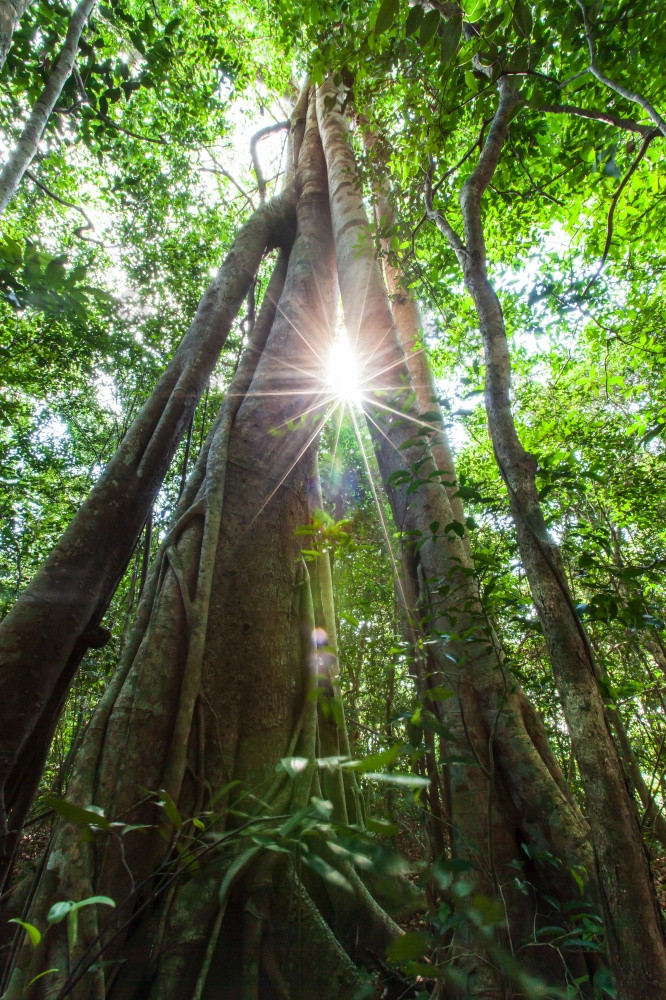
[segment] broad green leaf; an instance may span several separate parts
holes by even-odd
[[[472,23],[479,20],[484,14],[486,7],[486,0],[466,0],[465,7],[465,19]]]
[[[397,825],[391,821],[380,818],[373,817],[369,817],[366,824],[369,831],[376,834],[386,836],[393,836],[397,834],[399,829]]]
[[[422,7],[418,3],[410,8],[405,24],[405,31],[407,36],[409,37],[415,34],[419,27],[423,18],[424,12]]]
[[[455,54],[459,46],[462,30],[462,17],[452,17],[443,23],[442,32],[440,42],[440,56],[443,63],[449,62]]]
[[[42,938],[42,935],[38,928],[32,924],[21,920],[17,918],[11,918],[8,922],[16,924],[22,927],[27,933],[33,947],[36,947],[40,942]]]
[[[515,0],[513,12],[513,23],[519,35],[526,39],[530,37],[532,30],[533,22],[531,9],[528,3],[523,0]]]
[[[399,0],[383,0],[378,10],[373,31],[377,35],[382,34],[388,30],[393,24],[397,18],[399,11]]]
[[[455,692],[442,686],[435,686],[426,690],[424,694],[424,700],[435,701],[443,701],[455,697]]]
[[[335,868],[318,855],[310,851],[302,850],[298,856],[302,862],[319,875],[326,881],[337,887],[345,890],[351,894],[352,888],[348,880]]]
[[[52,905],[47,915],[47,924],[56,924],[66,917],[75,904],[74,901],[69,900],[67,901],[58,901]]]
[[[169,820],[176,830],[181,830],[183,823],[182,817],[175,803],[169,793],[165,789],[160,789],[158,793],[158,804],[161,805]]]
[[[441,18],[439,12],[435,10],[430,10],[424,17],[420,29],[420,38],[421,46],[425,47],[434,36],[439,26]]]
[[[428,936],[423,933],[410,931],[391,942],[387,950],[387,956],[390,961],[395,962],[403,962],[417,959],[424,955],[427,950],[430,943]]]
[[[90,806],[83,808],[53,796],[46,796],[44,801],[53,810],[67,820],[80,827],[97,827],[102,830],[110,830],[110,823],[106,818],[102,809],[96,806]]]
[[[431,783],[428,778],[412,774],[388,773],[366,773],[362,776],[367,779],[405,787],[420,788],[426,787]]]
[[[354,760],[343,763],[342,767],[363,772],[376,770],[377,768],[387,766],[395,760],[402,752],[404,748],[404,744],[397,744],[362,759]]]
[[[290,777],[294,778],[305,771],[309,763],[309,759],[305,757],[295,756],[289,757],[281,758],[280,762],[275,766],[276,773],[283,769]]]

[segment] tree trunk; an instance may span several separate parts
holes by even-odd
[[[22,16],[30,5],[33,0],[0,0],[0,70],[2,70],[9,50],[11,46],[14,33]]]
[[[65,41],[45,87],[35,104],[20,137],[12,150],[0,174],[0,216],[4,212],[15,193],[25,173],[37,152],[39,144],[51,114],[64,86],[73,70],[82,32],[95,5],[96,0],[80,0],[70,19]]]
[[[428,612],[426,624],[438,670],[430,684],[452,688],[456,697],[434,701],[434,708],[453,736],[457,757],[448,765],[455,855],[468,861],[480,893],[505,899],[511,947],[518,948],[533,940],[535,914],[513,890],[515,884],[509,873],[523,864],[522,841],[534,856],[548,852],[565,865],[561,871],[536,864],[536,891],[570,898],[569,869],[576,865],[592,875],[587,826],[572,801],[537,716],[512,676],[506,673],[493,635],[481,613],[476,586],[459,536],[450,526],[455,517],[428,445],[431,433],[409,397],[414,393],[380,273],[371,252],[371,238],[340,100],[331,108],[336,92],[330,81],[318,89],[318,113],[327,166],[339,279],[347,329],[371,385],[364,407],[396,526],[412,546],[412,579]],[[506,986],[496,966],[479,956],[484,947],[463,929],[455,941],[469,997],[502,997]],[[541,970],[558,974],[542,951]]]
[[[175,355],[95,487],[35,577],[0,626],[0,890],[6,879],[23,822],[36,788],[50,740],[75,671],[88,647],[103,644],[105,631],[99,627],[181,437],[190,420],[232,324],[266,250],[291,240],[293,194],[288,191],[260,208],[241,229],[219,271],[202,298],[194,318]]]
[[[483,339],[486,365],[486,404],[490,433],[497,462],[506,485],[523,565],[544,633],[585,793],[592,834],[610,961],[621,1000],[636,1000],[659,993],[666,981],[666,947],[663,926],[634,804],[605,714],[603,699],[597,683],[595,662],[586,633],[576,613],[557,548],[547,530],[535,485],[536,459],[524,450],[517,435],[510,404],[510,360],[501,304],[487,276],[485,247],[481,217],[481,200],[499,160],[511,114],[519,102],[508,77],[498,80],[500,102],[477,166],[463,186],[460,197],[464,224],[464,244],[440,212],[429,207],[429,213],[454,249],[463,270],[466,286],[475,303]]]
[[[64,996],[71,987],[81,1000],[185,1000],[207,998],[311,997],[350,1000],[362,984],[349,954],[382,953],[399,930],[374,901],[348,862],[327,856],[325,844],[319,859],[345,886],[300,874],[301,864],[290,855],[300,816],[319,785],[314,759],[319,750],[313,669],[318,664],[312,640],[315,624],[312,590],[296,530],[308,522],[308,489],[318,432],[326,411],[319,367],[333,332],[336,283],[322,151],[312,107],[299,160],[298,227],[284,279],[286,254],[282,254],[239,369],[195,468],[146,585],[128,649],[90,724],[67,795],[82,808],[92,803],[123,824],[149,824],[145,831],[101,829],[91,842],[78,842],[67,823],[60,821],[27,919],[43,929],[53,900],[107,894],[118,904],[108,920],[101,905],[81,909],[77,944],[56,924],[35,951],[18,949],[5,999]],[[276,762],[301,761],[293,776]],[[167,814],[155,809],[155,798],[168,803]],[[112,964],[87,971],[98,958]],[[32,977],[47,969],[58,969],[35,982]],[[283,854],[264,849],[275,842]]]

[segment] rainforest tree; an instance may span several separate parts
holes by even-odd
[[[663,416],[653,392],[661,347],[634,281],[640,274],[650,303],[659,301],[660,245],[644,243],[645,219],[659,232],[660,182],[645,195],[639,171],[656,168],[663,131],[656,76],[655,12],[646,3],[625,8],[425,3],[408,7],[386,0],[373,10],[354,4],[327,13],[312,4],[258,11],[230,3],[212,34],[191,14],[102,7],[81,41],[86,64],[63,80],[52,104],[39,176],[26,173],[6,219],[4,288],[17,323],[63,337],[68,309],[111,322],[110,300],[80,279],[113,251],[94,240],[76,265],[37,246],[43,212],[75,212],[94,225],[57,168],[67,143],[85,165],[92,152],[114,178],[104,198],[128,231],[115,264],[144,288],[154,247],[133,261],[129,238],[160,216],[183,228],[198,170],[212,170],[250,206],[253,193],[222,165],[210,136],[224,92],[262,73],[263,102],[292,101],[281,193],[265,202],[265,180],[257,170],[260,205],[225,243],[226,257],[164,373],[68,528],[3,623],[2,819],[4,876],[10,887],[16,848],[70,686],[88,650],[110,639],[103,621],[184,434],[178,505],[156,543],[146,527],[144,552],[155,556],[118,664],[79,744],[65,800],[49,799],[58,816],[50,846],[23,910],[6,910],[30,924],[32,939],[18,928],[5,965],[6,995],[201,996],[361,996],[365,988],[358,967],[401,955],[392,901],[375,877],[390,861],[367,832],[336,673],[337,628],[315,457],[317,438],[350,398],[327,382],[325,362],[335,335],[337,284],[360,375],[355,401],[367,419],[376,466],[400,549],[394,555],[396,597],[420,701],[403,754],[423,740],[427,778],[401,777],[427,786],[434,904],[441,901],[432,989],[435,996],[596,995],[612,990],[606,957],[621,998],[657,993],[666,971],[663,930],[641,826],[659,831],[663,704],[657,557],[640,555],[638,512],[604,487],[603,499],[572,489],[554,506],[538,480],[563,464],[587,462],[592,438],[571,423],[564,438],[538,418],[539,392],[559,383],[559,331],[543,354],[539,328],[585,329],[563,369],[576,385],[602,330],[606,387],[630,384],[612,433],[633,419],[632,463],[660,465]],[[479,448],[462,455],[465,477],[456,479],[432,374],[422,356],[424,329],[429,331],[435,371],[473,387],[483,380],[474,337],[483,337],[488,421],[497,470]],[[210,376],[245,298],[247,342],[188,481],[189,456],[198,418],[203,443]],[[539,690],[513,608],[533,601],[546,647],[535,652],[547,678],[551,664],[563,708],[537,711],[522,689]],[[642,700],[627,726],[612,675],[628,676],[645,662],[656,707],[648,717]],[[28,110],[13,49],[44,37],[40,11],[29,7],[6,60],[15,108]],[[241,63],[228,40],[240,23],[255,38],[272,36],[262,64]],[[550,712],[556,739],[568,726],[573,754],[566,778],[543,722]],[[606,937],[576,935],[580,904],[601,915]],[[610,534],[611,565],[573,543]],[[605,64],[617,52],[633,53],[631,84]],[[510,510],[530,593],[526,595],[506,530]],[[298,97],[283,68],[290,63],[311,73]],[[156,237],[163,268],[181,269],[166,236]],[[126,219],[136,164],[145,193]],[[36,387],[23,375],[21,404],[35,412]],[[527,303],[516,283],[521,265],[534,286]],[[365,179],[377,205],[371,225],[362,196]],[[509,498],[479,499],[494,488],[499,470]],[[559,245],[573,239],[578,258],[566,266]],[[601,596],[590,571],[612,573]],[[193,86],[169,96],[190,66]],[[626,306],[642,317],[635,330],[626,330]],[[471,499],[477,522],[464,518],[463,498]],[[511,400],[511,364],[523,391]],[[403,905],[413,895],[394,872]],[[461,277],[477,312],[466,313]],[[265,255],[279,249],[269,281]],[[80,357],[99,350],[81,339]],[[121,349],[116,370],[131,370]]]

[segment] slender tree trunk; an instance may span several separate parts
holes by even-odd
[[[2,70],[9,50],[11,46],[14,33],[22,16],[30,5],[33,0],[0,0],[0,70]]]
[[[202,298],[194,318],[172,360],[97,484],[33,580],[0,626],[0,888],[9,872],[17,838],[36,788],[50,740],[72,678],[88,647],[103,644],[107,633],[99,626],[126,565],[179,441],[188,424],[248,288],[267,249],[291,238],[293,195],[287,192],[260,208],[239,232],[223,265]]]
[[[559,873],[544,866],[534,874],[537,884],[570,898],[572,885],[564,886],[571,865],[591,868],[587,827],[571,800],[538,718],[513,678],[506,674],[492,634],[483,618],[474,581],[458,534],[446,528],[456,519],[429,448],[430,426],[424,428],[417,409],[409,402],[411,390],[408,371],[378,267],[369,249],[372,243],[344,117],[339,104],[328,108],[336,94],[330,80],[318,92],[318,115],[327,164],[339,279],[347,329],[368,377],[374,372],[365,408],[379,466],[398,529],[414,545],[412,579],[428,611],[428,632],[437,642],[432,647],[439,673],[430,682],[452,688],[456,697],[434,701],[434,709],[451,732],[458,759],[449,764],[455,854],[469,862],[479,890],[489,896],[504,896],[513,945],[532,939],[534,914],[527,914],[524,901],[511,894],[515,884],[509,874],[521,862],[521,839],[537,854],[547,851],[564,860],[564,869]],[[502,997],[506,985],[496,966],[479,956],[483,947],[463,930],[454,941],[469,996]],[[542,952],[542,971],[554,967]]]
[[[405,286],[402,275],[391,259],[389,240],[382,240],[384,277],[391,304],[391,309],[396,330],[404,353],[412,384],[416,393],[421,418],[433,428],[430,438],[430,449],[448,496],[454,518],[464,530],[465,519],[462,501],[458,495],[458,488],[453,457],[448,437],[444,428],[434,379],[423,337],[423,331],[418,304]],[[385,192],[377,192],[375,207],[375,219],[378,224],[391,226],[395,221],[395,213]],[[470,557],[469,538],[465,531],[463,545]]]
[[[483,337],[486,366],[486,404],[490,433],[499,469],[506,484],[522,560],[544,633],[586,797],[591,827],[610,961],[621,1000],[641,1000],[662,990],[666,979],[666,949],[664,931],[634,803],[607,720],[591,648],[571,598],[558,549],[548,533],[535,485],[536,459],[524,450],[517,435],[510,404],[510,362],[508,344],[500,302],[487,276],[485,247],[481,217],[481,199],[499,161],[511,114],[519,102],[508,77],[498,80],[500,102],[477,166],[463,186],[460,197],[464,224],[464,243],[442,215],[429,205],[429,214],[453,247],[463,270],[466,286],[475,303]]]
[[[626,727],[617,709],[609,706],[607,713],[611,724],[615,732],[620,751],[628,773],[629,778],[645,812],[643,826],[652,832],[662,846],[666,848],[666,821],[643,777],[639,761],[636,756],[627,733]]]
[[[51,114],[64,86],[73,71],[81,35],[97,0],[80,0],[70,19],[65,40],[46,85],[31,112],[20,137],[12,150],[0,174],[0,216],[4,212],[15,193],[25,173],[37,152],[39,144]]]

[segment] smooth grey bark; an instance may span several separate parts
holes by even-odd
[[[20,19],[31,4],[32,0],[0,0],[0,70],[2,70],[9,50],[12,42],[13,36]]]
[[[15,193],[25,173],[37,152],[39,144],[53,109],[74,67],[81,35],[97,0],[80,0],[70,19],[64,43],[44,89],[34,105],[22,132],[0,173],[0,216],[4,212]]]
[[[490,433],[499,470],[506,485],[523,565],[545,637],[586,798],[610,960],[619,998],[635,1000],[660,993],[666,980],[666,945],[664,931],[634,802],[605,713],[603,699],[597,683],[597,667],[585,630],[577,615],[563,570],[560,553],[547,530],[535,483],[536,459],[521,446],[513,418],[510,396],[511,361],[500,301],[487,275],[486,255],[480,203],[500,159],[511,115],[521,101],[507,76],[498,80],[499,104],[477,165],[459,193],[464,227],[464,241],[440,211],[434,209],[427,194],[427,212],[452,247],[462,268],[465,283],[477,309],[484,346],[486,369],[485,399]]]
[[[266,251],[293,237],[293,193],[290,189],[261,207],[240,230],[223,264],[198,305],[197,312],[173,358],[103,474],[33,580],[0,625],[0,887],[7,876],[22,825],[39,780],[45,756],[69,685],[88,647],[103,644],[108,635],[99,627],[182,435],[191,418],[231,326]]]

